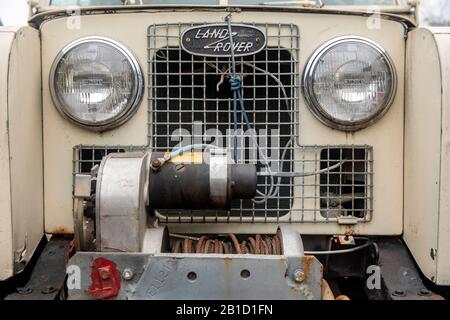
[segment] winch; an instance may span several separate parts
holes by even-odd
[[[141,252],[144,235],[147,228],[147,220],[157,210],[169,209],[216,210],[228,210],[233,199],[251,199],[256,195],[257,181],[256,166],[251,164],[235,164],[226,150],[214,148],[204,152],[184,152],[184,150],[194,150],[197,146],[189,146],[171,153],[152,153],[145,151],[117,153],[110,154],[103,159],[99,167],[94,168],[90,175],[77,175],[75,181],[75,207],[76,242],[80,249],[96,249],[100,251]]]
[[[169,161],[163,162],[167,154],[157,153],[151,153],[151,167],[149,179],[149,206],[154,209],[230,209],[231,199],[250,199],[256,196],[257,179],[256,166],[251,164],[234,164],[228,152],[220,149],[211,149],[210,152],[204,153],[197,152],[184,154],[170,159]]]

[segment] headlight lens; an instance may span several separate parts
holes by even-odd
[[[63,115],[80,125],[96,130],[105,130],[118,126],[127,120],[136,110],[142,96],[143,88],[143,79],[142,72],[136,59],[126,48],[109,39],[97,37],[90,37],[80,39],[70,44],[61,51],[53,65],[50,77],[50,88],[54,102]]]
[[[371,41],[360,37],[344,37],[330,41],[319,48],[309,61],[304,72],[303,81],[304,96],[312,112],[325,124],[337,129],[352,131],[364,128],[373,123],[385,113],[392,103],[396,92],[396,73],[392,61],[383,49]]]

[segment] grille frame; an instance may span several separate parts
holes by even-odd
[[[231,92],[227,90],[231,58],[215,58],[194,56],[184,52],[180,45],[180,40],[184,31],[188,28],[207,24],[179,23],[177,24],[153,24],[148,27],[148,36],[149,104],[151,107],[149,144],[152,151],[165,152],[174,148],[177,143],[171,143],[172,133],[175,128],[180,132],[179,137],[180,141],[185,135],[191,135],[191,141],[183,145],[203,143],[203,133],[212,130],[220,133],[225,140],[225,145],[229,146],[232,140],[232,109]],[[259,130],[258,139],[262,139],[262,129],[266,148],[259,142],[266,155],[278,148],[269,147],[274,136],[280,148],[291,140],[292,147],[287,149],[287,156],[293,158],[293,146],[298,145],[300,89],[299,52],[299,28],[293,24],[251,24],[266,33],[267,47],[258,54],[246,57],[236,57],[238,75],[241,80],[247,112],[255,130]],[[230,214],[234,216],[251,215],[255,216],[257,211],[271,212],[271,210],[283,207],[285,214],[289,210],[291,198],[286,195],[292,192],[292,187],[281,185],[280,192],[286,196],[272,199],[262,204],[256,204],[250,201],[240,201],[238,211]],[[245,162],[257,164],[256,148],[245,144],[248,137],[245,133],[238,136],[240,158]],[[207,91],[211,87],[208,82],[212,76],[215,82],[217,93],[209,98]],[[268,178],[258,178],[260,186],[266,194],[268,190]],[[291,162],[280,164],[280,154],[276,154],[276,166],[289,166],[288,172],[293,170]],[[245,126],[240,112],[237,127],[244,132]],[[196,130],[195,116],[201,119],[200,129]],[[181,119],[192,116],[189,123]],[[263,124],[255,119],[261,118],[265,119]],[[271,134],[271,130],[277,130],[277,134]],[[214,211],[206,215],[216,215]],[[263,87],[258,81],[263,80]],[[250,97],[245,96],[250,90]],[[278,123],[270,123],[275,119]],[[215,120],[211,122],[211,115]],[[157,95],[162,91],[162,96]]]
[[[316,174],[312,176],[292,178],[289,188],[292,190],[288,200],[292,202],[289,211],[283,215],[277,214],[270,216],[266,207],[259,211],[263,214],[258,214],[254,211],[250,214],[243,214],[242,210],[237,213],[219,211],[201,212],[182,210],[176,210],[169,212],[158,212],[161,223],[269,223],[329,223],[350,224],[371,222],[373,215],[373,147],[366,145],[301,145],[299,136],[301,96],[300,80],[299,46],[300,38],[298,28],[295,24],[253,24],[249,24],[265,30],[264,25],[277,29],[275,34],[267,37],[268,46],[273,46],[274,37],[277,44],[276,50],[282,50],[281,40],[275,38],[282,33],[281,28],[295,29],[295,35],[296,43],[292,49],[294,53],[289,61],[293,66],[293,79],[290,100],[293,104],[289,126],[293,126],[292,153],[292,160],[293,172],[317,172],[322,170],[324,160],[321,160],[321,152],[333,150],[354,150],[363,150],[366,157],[363,162],[365,169],[357,174],[365,176],[364,211],[363,216],[356,216],[355,211],[351,211],[347,220],[336,217],[323,216],[322,212],[330,210],[321,208],[321,200],[325,199],[321,196],[320,189],[324,185],[320,183],[321,175]],[[161,38],[179,46],[176,50],[180,51],[179,38],[185,28],[206,24],[204,23],[182,23],[166,24],[153,24],[148,27],[147,37],[148,65],[148,127],[147,134],[148,142],[147,146],[75,146],[74,151],[74,174],[79,173],[80,163],[80,151],[88,149],[99,149],[103,150],[112,149],[127,151],[143,150],[156,151],[170,151],[159,147],[154,142],[154,116],[155,108],[153,74],[154,53],[164,47],[156,38],[151,36],[151,31],[155,26],[167,30],[168,35],[162,34]],[[346,175],[355,175],[354,171],[348,172],[342,171],[337,174]],[[354,169],[355,160],[350,160]],[[245,93],[246,87],[245,80],[243,86]],[[170,30],[171,26],[175,28],[175,32]],[[282,111],[280,106],[277,111]]]

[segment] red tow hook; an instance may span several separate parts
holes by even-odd
[[[98,258],[93,261],[91,276],[91,285],[89,288],[89,293],[93,296],[98,299],[106,299],[116,297],[119,293],[121,285],[120,280],[120,276],[115,263],[112,261],[102,258]]]

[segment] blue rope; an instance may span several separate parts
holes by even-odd
[[[247,130],[252,131],[253,129],[251,125],[244,105],[244,101],[242,96],[241,89],[242,87],[241,82],[238,78],[236,72],[236,65],[234,53],[234,44],[232,36],[231,22],[231,18],[229,15],[227,18],[228,25],[229,37],[231,61],[231,76],[229,81],[231,89],[233,93],[233,107],[234,129],[234,148],[233,157],[236,162],[238,154],[237,149],[237,129],[238,125],[237,114],[237,104],[239,103],[241,112],[243,116],[246,126]],[[251,137],[258,151],[260,151],[259,146],[256,139],[252,133]]]
[[[233,93],[233,112],[234,130],[233,134],[234,144],[233,157],[236,162],[238,160],[237,141],[238,120],[237,117],[238,117],[237,112],[237,104],[239,97],[241,93],[241,84],[240,80],[235,77],[235,75],[232,75],[229,81],[230,83],[231,89]]]
[[[244,101],[241,92],[241,81],[234,76],[236,75],[232,75],[230,81],[229,80],[231,88],[231,89],[233,93],[233,103],[236,104],[239,102],[240,108],[243,115],[247,130],[252,130],[252,125],[251,127],[250,123],[246,110],[244,106]]]
[[[241,94],[241,81],[237,78],[236,71],[236,66],[234,52],[234,46],[232,30],[231,23],[231,18],[230,14],[227,18],[229,38],[230,49],[231,59],[231,77],[229,81],[233,95],[233,120],[234,124],[233,141],[234,141],[233,156],[234,160],[237,162],[238,158],[237,141],[238,119],[237,110],[237,103]]]
[[[229,81],[231,89],[233,93],[233,107],[234,129],[234,144],[233,157],[236,162],[238,157],[237,146],[237,129],[238,125],[237,114],[237,105],[239,102],[241,113],[244,119],[247,129],[250,133],[250,136],[262,160],[267,167],[271,179],[270,182],[270,188],[268,194],[270,197],[273,193],[274,181],[272,172],[266,157],[260,148],[255,135],[251,124],[248,117],[244,104],[243,95],[242,97],[241,89],[242,87],[241,82],[238,78],[236,72],[236,65],[234,53],[234,44],[232,36],[231,19],[231,13],[227,18],[229,38],[231,61],[231,76]],[[264,203],[267,199],[267,196],[264,195]],[[262,203],[261,201],[256,203]]]

